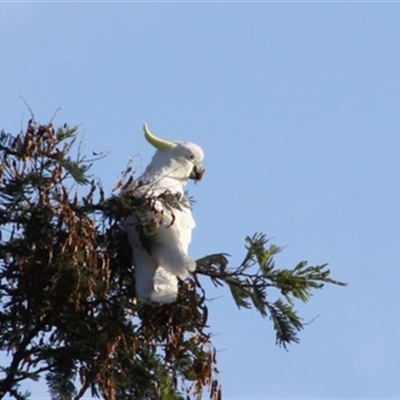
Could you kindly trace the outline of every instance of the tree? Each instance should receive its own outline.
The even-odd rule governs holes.
[[[0,367],[0,399],[7,395],[19,400],[28,398],[29,394],[22,391],[21,384],[24,380],[45,377],[51,397],[55,399],[80,399],[86,393],[107,399],[170,399],[193,398],[207,391],[212,399],[221,399],[221,387],[218,380],[217,359],[207,321],[208,312],[206,294],[199,280],[199,275],[207,276],[216,286],[228,286],[238,308],[253,308],[263,317],[271,319],[278,344],[284,347],[299,340],[298,335],[305,325],[295,310],[295,300],[307,302],[313,290],[322,288],[325,283],[345,285],[331,278],[327,265],[308,266],[307,262],[301,262],[292,269],[280,269],[275,266],[274,257],[281,249],[270,242],[263,233],[245,238],[245,255],[241,264],[233,268],[229,266],[227,255],[223,253],[209,255],[197,260],[197,270],[184,282],[180,282],[178,301],[168,305],[145,304],[137,301],[134,288],[134,267],[131,261],[131,250],[124,233],[119,227],[120,221],[133,212],[142,222],[142,237],[149,241],[156,240],[154,226],[143,217],[151,200],[143,200],[129,193],[105,195],[100,182],[89,177],[90,160],[78,153],[74,160],[71,155],[78,129],[65,125],[57,129],[51,124],[40,125],[32,119],[24,131],[15,136],[0,132],[0,351],[8,354],[9,363]],[[131,183],[131,171],[129,167],[115,187],[119,188]],[[268,296],[272,288],[279,289],[280,296],[273,302]],[[164,197],[174,207],[179,207],[175,200]],[[78,185],[84,193],[78,196]]]

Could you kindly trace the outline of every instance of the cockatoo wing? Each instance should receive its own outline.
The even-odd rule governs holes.
[[[182,207],[182,210],[174,209],[161,209],[160,204],[156,204],[156,208],[163,216],[162,222],[158,228],[158,239],[157,244],[152,250],[152,254],[161,267],[183,280],[187,277],[189,271],[191,272],[195,270],[196,264],[194,260],[188,256],[188,247],[191,240],[192,229],[195,225],[190,208]]]
[[[176,300],[178,289],[178,284],[177,277],[172,274],[161,266],[153,256],[149,254],[142,244],[137,229],[137,220],[133,215],[125,219],[124,226],[127,231],[129,241],[133,251],[133,258],[135,269],[135,284],[136,294],[139,299],[143,301],[152,301],[162,303],[170,303]]]

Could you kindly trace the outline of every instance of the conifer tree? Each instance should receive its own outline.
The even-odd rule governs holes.
[[[80,154],[73,158],[72,150],[77,137],[77,128],[64,125],[55,130],[52,124],[38,124],[32,118],[25,131],[14,136],[2,131],[0,136],[0,352],[7,355],[0,366],[0,398],[28,399],[30,395],[23,390],[24,381],[45,378],[51,399],[79,399],[86,395],[110,400],[125,399],[191,399],[208,392],[210,399],[222,399],[222,388],[218,380],[217,354],[212,342],[212,328],[207,325],[208,307],[207,297],[199,279],[200,275],[209,278],[215,286],[228,286],[238,308],[252,308],[263,317],[270,320],[275,331],[277,344],[286,348],[290,343],[299,341],[298,335],[305,325],[295,309],[296,301],[307,302],[313,290],[322,288],[325,283],[344,285],[332,279],[326,264],[314,266],[301,262],[291,269],[281,269],[275,266],[274,256],[282,250],[261,233],[246,237],[243,262],[232,268],[225,253],[207,255],[197,261],[197,270],[184,282],[180,282],[178,301],[165,305],[148,304],[137,301],[134,288],[134,267],[128,242],[119,224],[122,220],[133,213],[142,221],[142,232],[147,241],[156,240],[154,226],[144,218],[148,202],[125,192],[105,194],[98,179],[89,179],[90,162]],[[119,189],[130,183],[131,172],[129,168],[115,186]],[[270,300],[271,289],[279,289],[280,297]]]

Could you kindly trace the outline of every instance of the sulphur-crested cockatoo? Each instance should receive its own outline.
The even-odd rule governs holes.
[[[160,200],[156,200],[152,209],[148,211],[148,218],[157,221],[157,241],[151,245],[150,251],[143,246],[138,229],[137,218],[133,215],[126,219],[124,224],[127,229],[129,241],[132,247],[135,270],[136,290],[137,297],[143,301],[150,301],[160,303],[170,303],[177,299],[178,287],[178,278],[184,280],[190,272],[195,271],[196,263],[188,254],[188,248],[191,241],[192,231],[195,225],[189,204],[186,198],[187,205],[177,208],[171,207]],[[144,128],[145,139],[157,149],[150,163],[138,179],[134,193],[138,195],[153,198],[163,193],[177,197],[181,201],[185,198],[184,188],[189,178],[197,181],[201,179],[205,170],[202,164],[204,156],[202,149],[196,144],[185,142],[172,142],[158,138],[150,132],[145,123]]]

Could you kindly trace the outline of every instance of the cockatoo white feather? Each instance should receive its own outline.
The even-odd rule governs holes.
[[[170,303],[177,299],[178,287],[178,278],[184,280],[190,272],[194,272],[197,263],[188,255],[188,249],[195,224],[189,204],[178,209],[166,206],[161,200],[156,200],[153,209],[148,211],[149,219],[155,220],[155,213],[161,217],[157,225],[157,242],[151,246],[151,251],[145,249],[139,237],[137,226],[137,218],[133,215],[126,219],[124,224],[128,232],[128,236],[133,252],[133,260],[135,268],[136,292],[138,298],[144,301],[152,301],[160,303]],[[146,139],[158,149],[142,175],[138,178],[139,188],[135,188],[135,195],[139,195],[153,198],[165,193],[184,199],[184,187],[189,179],[200,180],[204,172],[204,168],[201,163],[204,157],[202,149],[196,144],[184,142],[170,142],[159,139],[150,133],[146,125],[144,127]]]

